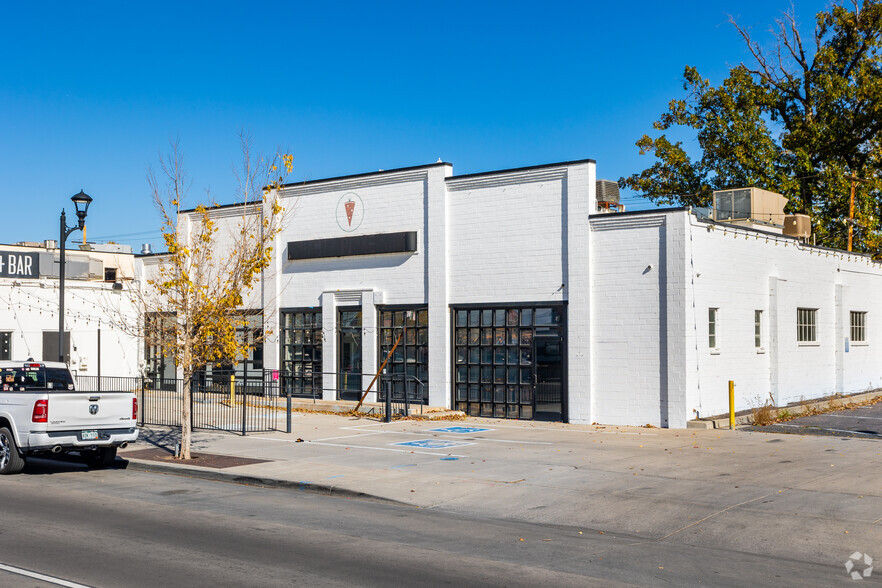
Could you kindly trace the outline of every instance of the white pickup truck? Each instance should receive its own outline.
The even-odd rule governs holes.
[[[22,471],[27,456],[77,452],[91,467],[107,467],[115,461],[117,449],[137,440],[137,396],[132,392],[109,391],[93,392],[77,391],[74,378],[66,365],[58,362],[0,361],[0,474],[13,474]]]

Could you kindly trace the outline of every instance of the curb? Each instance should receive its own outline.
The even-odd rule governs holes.
[[[849,409],[849,404],[857,404],[870,401],[882,395],[882,391],[876,390],[845,396],[814,400],[806,403],[772,408],[772,413],[776,416],[783,411],[789,411],[794,418],[802,416],[813,409],[821,409],[830,408],[834,411]],[[728,416],[722,417],[693,420],[687,421],[687,429],[729,429]],[[752,411],[746,414],[736,415],[735,422],[736,426],[753,424],[753,416]]]
[[[341,498],[367,500],[402,506],[413,506],[404,502],[380,496],[333,486],[303,481],[298,482],[232,473],[228,473],[195,466],[185,466],[157,463],[153,461],[127,458],[124,453],[118,457],[128,462],[127,469],[151,473],[157,473],[244,485],[287,490],[292,490]]]

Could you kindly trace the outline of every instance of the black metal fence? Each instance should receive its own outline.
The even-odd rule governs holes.
[[[373,379],[374,374],[355,372],[336,373],[332,372],[315,372],[296,376],[286,372],[274,372],[280,387],[280,392],[284,397],[288,394],[296,398],[310,398],[316,401],[328,396],[335,400],[357,401],[362,397],[366,383]],[[378,402],[385,403],[386,394],[391,390],[392,414],[410,415],[417,410],[421,413],[428,399],[426,385],[414,376],[402,374],[381,374],[370,390],[375,393]]]
[[[271,381],[247,381],[230,378],[225,382],[214,379],[209,380],[194,378],[190,390],[190,420],[192,429],[220,430],[239,433],[260,432],[278,430],[280,408],[278,404],[279,386]],[[183,412],[184,392],[184,381],[180,379],[136,377],[78,376],[77,381],[78,389],[87,392],[116,391],[130,391],[136,393],[138,400],[138,424],[143,425],[157,425],[180,426]]]
[[[384,412],[387,416],[396,414],[408,416],[418,407],[421,415],[425,401],[425,384],[415,377],[402,374],[381,375],[378,391],[378,401],[392,409]]]
[[[320,399],[328,392],[336,399],[357,399],[364,391],[362,384],[374,378],[374,374],[357,372],[311,372],[304,374],[294,374],[282,371],[275,371],[275,377],[279,380],[283,395],[289,393],[294,397]],[[373,392],[383,393],[387,382],[392,384],[394,396],[403,396],[406,392],[413,404],[428,403],[427,389],[424,383],[413,376],[402,374],[382,374],[372,388]]]
[[[242,434],[279,430],[280,413],[292,407],[285,399],[292,397],[322,399],[327,391],[334,398],[359,399],[363,393],[361,386],[365,374],[348,373],[346,379],[340,379],[339,374],[318,374],[308,378],[309,386],[307,394],[301,377],[299,394],[295,394],[292,378],[283,372],[266,369],[262,375],[246,378],[220,373],[194,375],[190,390],[190,421],[193,429],[230,431]],[[77,376],[77,390],[88,392],[130,391],[136,394],[138,401],[138,425],[180,426],[183,412],[184,394],[184,380],[175,378],[143,377],[86,376]],[[426,396],[426,385],[414,377],[402,374],[382,375],[373,387],[378,401],[385,405],[380,412],[385,415],[412,415],[418,408],[421,414]],[[324,388],[320,383],[336,381],[338,387]],[[346,389],[339,388],[341,382],[352,384]]]

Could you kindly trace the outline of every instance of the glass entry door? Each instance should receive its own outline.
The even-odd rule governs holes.
[[[362,392],[362,312],[358,310],[340,310],[338,316],[339,355],[338,360],[338,400],[359,400]]]
[[[562,339],[558,334],[554,336],[538,336],[534,338],[535,356],[535,419],[558,421],[562,420],[563,368],[563,350]]]

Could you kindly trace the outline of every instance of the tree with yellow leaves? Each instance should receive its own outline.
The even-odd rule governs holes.
[[[189,187],[178,142],[172,143],[171,153],[160,161],[161,175],[148,172],[148,182],[162,221],[162,232],[167,253],[158,255],[156,264],[145,278],[140,298],[140,326],[143,330],[146,345],[161,345],[163,354],[176,365],[183,377],[180,459],[191,459],[191,397],[194,373],[213,363],[229,363],[245,359],[251,342],[237,336],[237,330],[248,326],[247,313],[262,310],[262,302],[253,295],[272,259],[272,245],[284,218],[284,211],[278,200],[278,190],[293,167],[293,155],[281,154],[270,160],[252,160],[250,136],[240,135],[244,164],[236,173],[238,184],[237,205],[224,208],[223,219],[215,216],[216,207],[202,204],[188,210],[182,207]],[[266,335],[261,328],[258,338]]]

